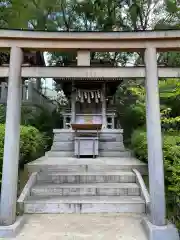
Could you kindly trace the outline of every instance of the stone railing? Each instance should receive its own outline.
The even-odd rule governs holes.
[[[52,111],[56,108],[56,106],[55,102],[51,100],[35,88],[33,83],[31,82],[27,83],[29,84],[23,84],[22,87],[22,102],[27,104],[45,107],[47,110]],[[0,103],[2,104],[6,104],[7,100],[8,88],[8,86],[6,82],[1,82],[0,85]]]

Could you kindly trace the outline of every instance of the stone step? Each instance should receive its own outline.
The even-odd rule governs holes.
[[[51,214],[64,213],[117,213],[145,213],[145,204],[144,200],[140,197],[122,196],[77,196],[45,197],[41,197],[33,196],[24,202],[24,213],[47,213]]]
[[[101,156],[99,157],[131,157],[132,155],[133,154],[129,151],[105,151],[101,150],[99,155]]]
[[[44,172],[39,175],[38,176],[38,182],[55,183],[59,184],[62,183],[110,183],[134,183],[136,182],[136,178],[134,173],[129,171],[129,172],[122,171],[116,172],[110,172],[64,172],[58,173],[60,172],[46,173]]]
[[[100,151],[125,151],[125,148],[123,142],[119,142],[118,141],[114,142],[99,142],[99,147]]]
[[[73,157],[74,155],[74,151],[69,151],[63,150],[65,151],[49,151],[45,153],[45,156],[50,157],[60,157],[58,158],[65,157],[63,158],[68,157]]]
[[[140,165],[121,165],[117,166],[113,165],[95,165],[97,166],[91,165],[60,165],[60,164],[55,166],[54,164],[45,165],[39,164],[34,165],[32,164],[33,165],[28,165],[28,171],[29,173],[36,172],[40,172],[38,171],[45,172],[67,172],[71,173],[76,171],[89,172],[101,172],[103,173],[109,171],[132,171],[133,169],[137,169],[143,175],[147,175],[147,166],[142,164]]]
[[[124,145],[123,142],[101,142],[100,140],[99,145],[100,152],[101,150],[106,151],[125,151]],[[73,151],[74,149],[74,141],[70,141],[72,142],[54,142],[52,146],[51,151]]]
[[[123,131],[119,129],[120,130],[112,129],[107,129],[109,130],[101,131],[100,134],[100,141],[105,141],[110,142],[108,141],[117,142],[115,141],[119,142],[123,141]]]
[[[86,196],[139,196],[140,194],[140,190],[139,186],[135,183],[104,183],[84,184],[48,184],[44,183],[42,184],[38,184],[31,189],[31,195],[34,196]]]
[[[130,151],[105,151],[101,150],[99,153],[100,157],[131,157],[131,155],[132,155]],[[74,151],[49,151],[48,153],[47,151],[45,155],[48,157],[74,157]]]
[[[62,142],[53,142],[53,144],[51,148],[51,151],[73,151],[74,147],[74,141],[64,142],[64,141]]]
[[[48,173],[56,172],[60,172],[58,173],[65,172],[73,173],[76,172],[103,172],[101,173],[116,171],[132,171],[132,169],[137,169],[142,175],[146,175],[147,173],[147,165],[134,158],[130,157],[126,158],[95,158],[97,159],[90,158],[88,159],[84,158],[80,159],[69,157],[70,158],[49,157],[45,156],[33,162],[28,163],[27,165],[28,171],[29,173],[36,172],[50,172]]]

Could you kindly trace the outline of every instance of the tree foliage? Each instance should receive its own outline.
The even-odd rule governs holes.
[[[175,28],[179,28],[179,19],[180,13],[176,2],[168,0],[168,1],[131,0],[116,0],[112,1],[106,0],[45,0],[0,0],[0,28],[27,29],[37,30],[76,31],[135,31],[153,29]],[[105,57],[114,61],[115,65],[119,64],[123,65],[127,64],[132,56],[130,53],[120,53],[107,53],[92,55],[92,58]],[[70,55],[59,53],[51,53],[51,64],[55,62],[70,60],[74,60],[74,54]],[[162,64],[164,58],[167,60],[167,54],[165,57],[162,53],[160,59]],[[177,57],[174,55],[173,59]],[[141,53],[140,56],[142,58]]]
[[[116,102],[117,110],[122,128],[124,129],[124,137],[127,143],[129,143],[131,136],[132,132],[139,127],[143,127],[146,123],[146,99],[145,88],[142,84],[138,85],[137,83],[131,82],[125,82],[119,86],[118,90],[116,94]],[[179,79],[163,79],[159,81],[159,87],[161,108],[161,112],[162,126],[164,130],[172,128],[173,129],[180,130],[180,118],[179,120],[180,112],[179,108],[180,104],[180,84]]]

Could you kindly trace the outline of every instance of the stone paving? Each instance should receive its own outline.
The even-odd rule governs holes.
[[[141,215],[119,214],[86,214],[82,215],[76,214],[53,215],[47,214],[41,215],[34,214],[32,215],[26,215],[26,223],[20,233],[14,240],[36,240],[34,239],[43,240],[106,240],[147,240],[143,229],[141,225]]]

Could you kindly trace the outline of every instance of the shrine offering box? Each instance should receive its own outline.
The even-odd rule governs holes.
[[[83,156],[91,156],[95,157],[99,155],[99,140],[98,131],[102,128],[102,124],[72,124],[72,129],[75,130],[74,145],[74,155],[78,157]]]

